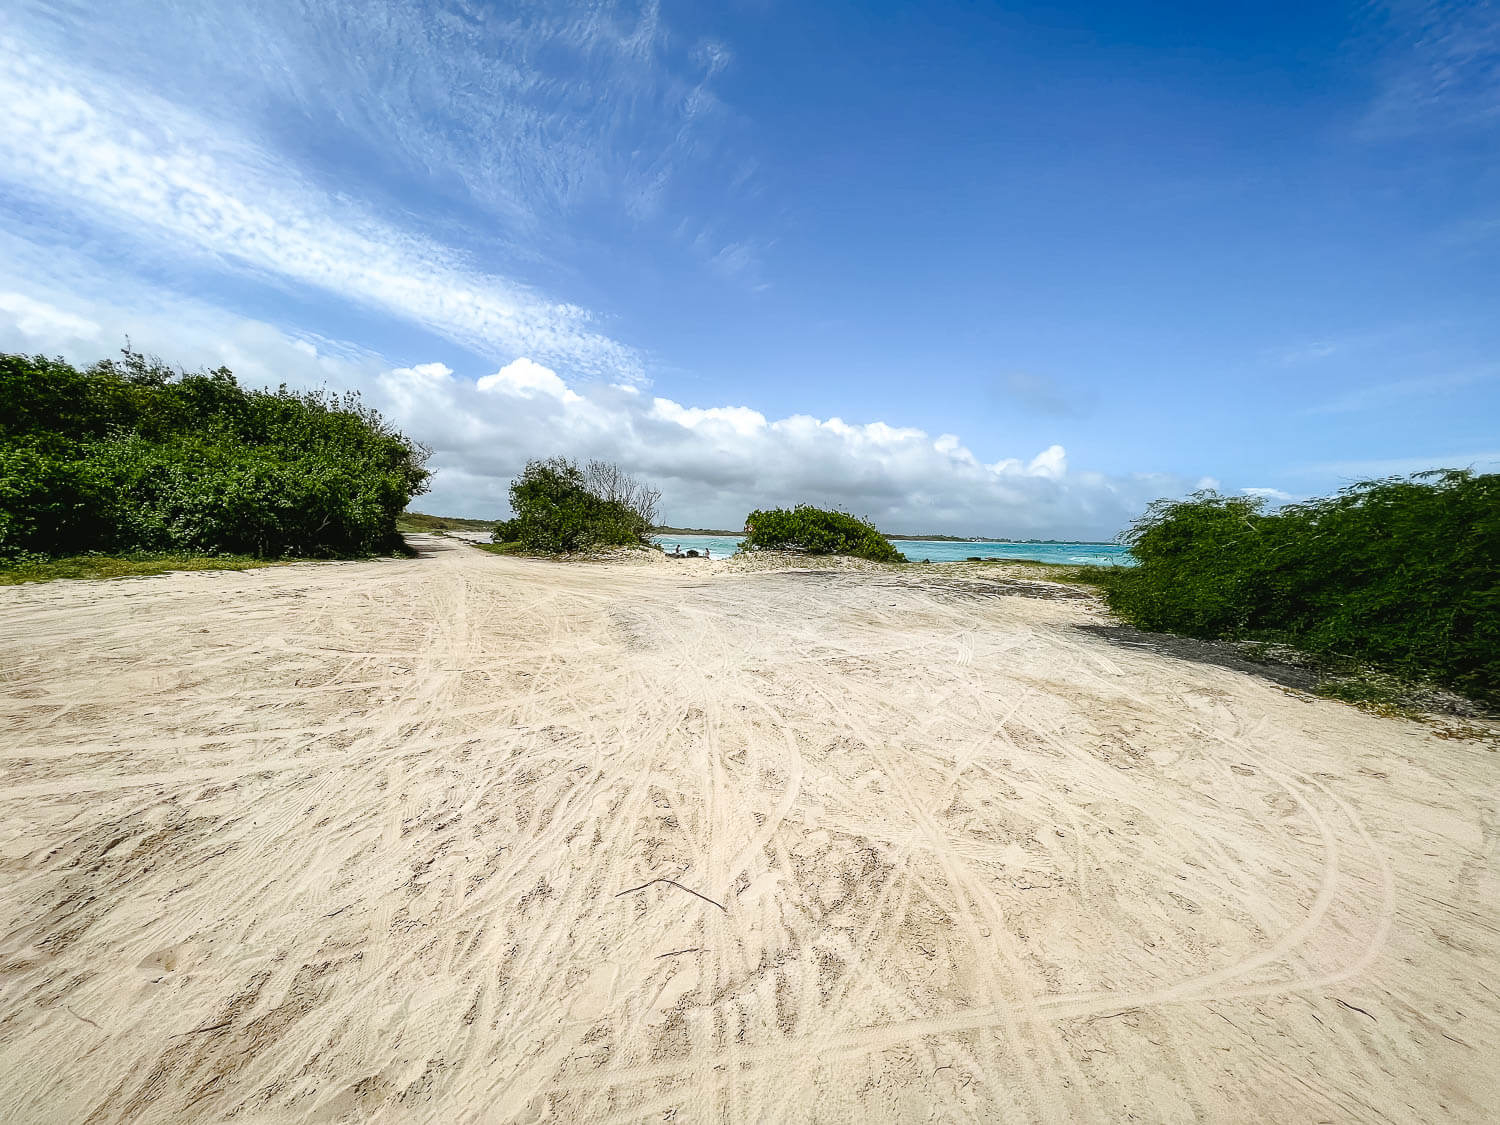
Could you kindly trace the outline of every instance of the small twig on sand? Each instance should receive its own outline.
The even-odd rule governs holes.
[[[1357,1006],[1350,1004],[1334,996],[1335,1001],[1346,1008],[1364,1015],[1377,1022],[1376,1017],[1366,1010]]]
[[[661,877],[617,893],[614,897],[618,897],[637,892],[658,883],[666,883],[695,896],[727,913],[727,907],[690,888],[685,886],[673,879]]]
[[[657,959],[662,959],[690,953],[699,952],[703,951],[703,947],[693,947],[691,948],[678,950],[665,953],[658,955]]]
[[[91,1026],[101,1030],[100,1025],[91,1019],[85,1017],[78,1013],[69,1006],[64,1005],[65,1010],[83,1022],[87,1023]]]

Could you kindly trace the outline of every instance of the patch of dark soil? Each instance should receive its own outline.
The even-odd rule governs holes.
[[[1478,719],[1496,717],[1495,708],[1432,684],[1408,681],[1363,669],[1330,666],[1312,655],[1286,645],[1252,641],[1209,640],[1143,631],[1125,625],[1083,624],[1074,628],[1120,647],[1155,651],[1169,656],[1257,676],[1287,688],[1351,702],[1362,702],[1348,686],[1378,685],[1378,701],[1390,711],[1447,715]]]
[[[1041,582],[1003,578],[990,580],[960,580],[944,583],[945,587],[966,596],[977,597],[1002,597],[1015,596],[1045,600],[1064,601],[1084,601],[1096,599],[1097,595],[1088,590],[1052,582]]]
[[[1251,659],[1242,646],[1233,642],[1206,640],[1169,634],[1151,633],[1125,625],[1083,624],[1074,627],[1083,632],[1122,647],[1150,650],[1177,658],[1258,676],[1283,686],[1311,693],[1321,683],[1318,671],[1308,663],[1290,656],[1282,659]]]

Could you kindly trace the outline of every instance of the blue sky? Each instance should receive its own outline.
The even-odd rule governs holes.
[[[437,452],[431,510],[501,515],[507,479],[530,455],[608,456],[660,481],[674,522],[732,524],[751,506],[807,500],[845,505],[890,529],[1071,537],[1111,535],[1149,500],[1204,485],[1301,497],[1365,475],[1453,464],[1500,465],[1500,9],[1495,5],[921,4],[519,5],[253,1],[234,6],[120,0],[108,6],[22,0],[0,12],[0,97],[11,117],[0,136],[0,348],[93,359],[131,341],[187,365],[227,363],[249,381],[355,386]]]

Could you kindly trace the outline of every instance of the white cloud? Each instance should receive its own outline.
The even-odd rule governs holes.
[[[439,382],[452,374],[452,369],[444,364],[437,362],[432,362],[411,367],[394,369],[391,374],[396,377],[414,380],[419,382],[424,381]]]
[[[546,4],[406,3],[399,0],[259,0],[246,4],[185,3],[181,0],[113,0],[106,4],[61,4],[54,0],[9,0],[0,19],[25,30],[37,50],[112,79],[109,85],[150,90],[268,148],[280,149],[289,136],[307,141],[341,189],[398,198],[415,186],[439,213],[478,209],[485,239],[507,245],[520,259],[556,258],[579,211],[604,212],[616,223],[677,222],[713,199],[712,218],[723,219],[726,201],[754,190],[745,125],[713,89],[732,56],[724,45],[667,26],[655,0],[555,0]],[[301,163],[308,147],[283,155]]]
[[[769,283],[763,280],[763,247],[747,239],[726,244],[708,258],[708,267],[725,280],[741,282],[753,291],[759,292],[770,288]],[[702,234],[693,243],[701,250],[706,238]]]
[[[1491,0],[1472,0],[1462,3],[1445,0],[1387,0],[1372,7],[1385,17],[1384,36],[1388,41],[1381,67],[1380,91],[1364,123],[1365,131],[1376,138],[1467,129],[1491,129],[1500,123],[1500,71],[1495,61],[1500,51],[1500,7]]]
[[[1279,503],[1286,503],[1295,499],[1294,495],[1285,491],[1270,487],[1245,487],[1240,490],[1243,495],[1258,497]]]
[[[230,314],[206,304],[142,286],[127,287],[106,274],[93,285],[76,275],[87,264],[60,250],[51,263],[59,280],[46,280],[41,269],[14,241],[0,234],[0,350],[63,356],[84,363],[115,355],[128,338],[137,350],[160,353],[167,361],[190,369],[228,366],[247,384],[276,386],[281,383],[311,387],[325,382],[342,390],[366,386],[391,364],[356,346],[311,335],[292,335],[268,324]],[[119,297],[83,296],[84,291],[130,294],[131,304],[123,305]]]
[[[1005,458],[986,465],[953,434],[934,437],[917,428],[796,415],[774,420],[746,405],[698,407],[605,384],[572,387],[546,369],[519,359],[500,372],[472,382],[458,374],[418,377],[413,369],[388,372],[377,381],[383,393],[377,403],[408,431],[433,446],[438,473],[426,509],[485,515],[504,514],[507,482],[529,458],[559,454],[610,459],[662,486],[667,518],[696,526],[735,526],[752,507],[808,502],[842,507],[872,518],[885,529],[1080,537],[1112,535],[1157,494],[1185,492],[1185,482],[1164,476],[1109,477],[1072,471],[1064,448],[1052,444],[1029,459]],[[520,380],[504,375],[511,370],[526,372]]]
[[[86,318],[65,312],[52,305],[17,292],[0,292],[0,314],[5,314],[14,334],[22,339],[57,340],[80,342],[98,339],[101,326]]]
[[[1072,469],[1064,447],[1052,444],[1031,456],[981,460],[956,434],[931,435],[915,427],[795,414],[775,420],[747,405],[693,406],[627,386],[596,382],[573,384],[531,359],[519,359],[475,380],[437,360],[396,366],[362,349],[316,337],[294,335],[202,304],[152,292],[131,308],[48,289],[25,304],[0,299],[0,339],[12,347],[90,361],[110,353],[128,332],[134,345],[190,367],[228,365],[247,383],[356,389],[410,436],[434,448],[433,494],[420,502],[424,510],[497,517],[505,513],[508,482],[530,458],[557,455],[611,459],[662,486],[667,518],[694,526],[735,526],[753,507],[804,502],[842,506],[891,530],[1085,538],[1111,536],[1156,496],[1185,493],[1189,482],[1165,475],[1110,476]],[[0,267],[0,292],[9,292],[19,280]]]
[[[1066,452],[1062,446],[1054,444],[1035,456],[1028,466],[1028,475],[1047,477],[1053,479],[1063,479],[1067,471]]]
[[[587,311],[550,300],[517,283],[483,272],[449,249],[389,224],[349,201],[336,198],[290,171],[282,161],[244,139],[166,102],[46,57],[15,36],[0,35],[0,103],[6,106],[6,127],[0,131],[0,184],[68,225],[89,231],[101,224],[130,245],[148,250],[157,261],[191,260],[289,284],[315,287],[369,308],[396,315],[482,354],[501,356],[525,352],[581,373],[631,379],[641,372],[636,352],[593,329]],[[71,231],[45,233],[38,227],[38,244],[74,237]]]
[[[479,391],[503,393],[525,398],[531,398],[542,395],[568,402],[578,401],[578,397],[554,371],[526,357],[520,357],[494,373],[477,379],[476,386]]]
[[[651,417],[669,421],[688,429],[708,435],[725,434],[746,437],[754,436],[767,429],[768,425],[766,418],[758,412],[745,407],[697,408],[686,408],[668,399],[654,397],[651,408]]]

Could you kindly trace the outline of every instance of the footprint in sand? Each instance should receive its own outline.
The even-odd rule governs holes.
[[[196,962],[196,947],[190,942],[185,941],[159,949],[149,954],[138,963],[137,971],[148,980],[158,980],[165,976],[175,974],[184,970]]]
[[[568,1006],[569,1019],[592,1023],[606,1012],[612,1003],[619,974],[619,965],[613,962],[607,962],[594,969],[578,987],[577,993]]]

